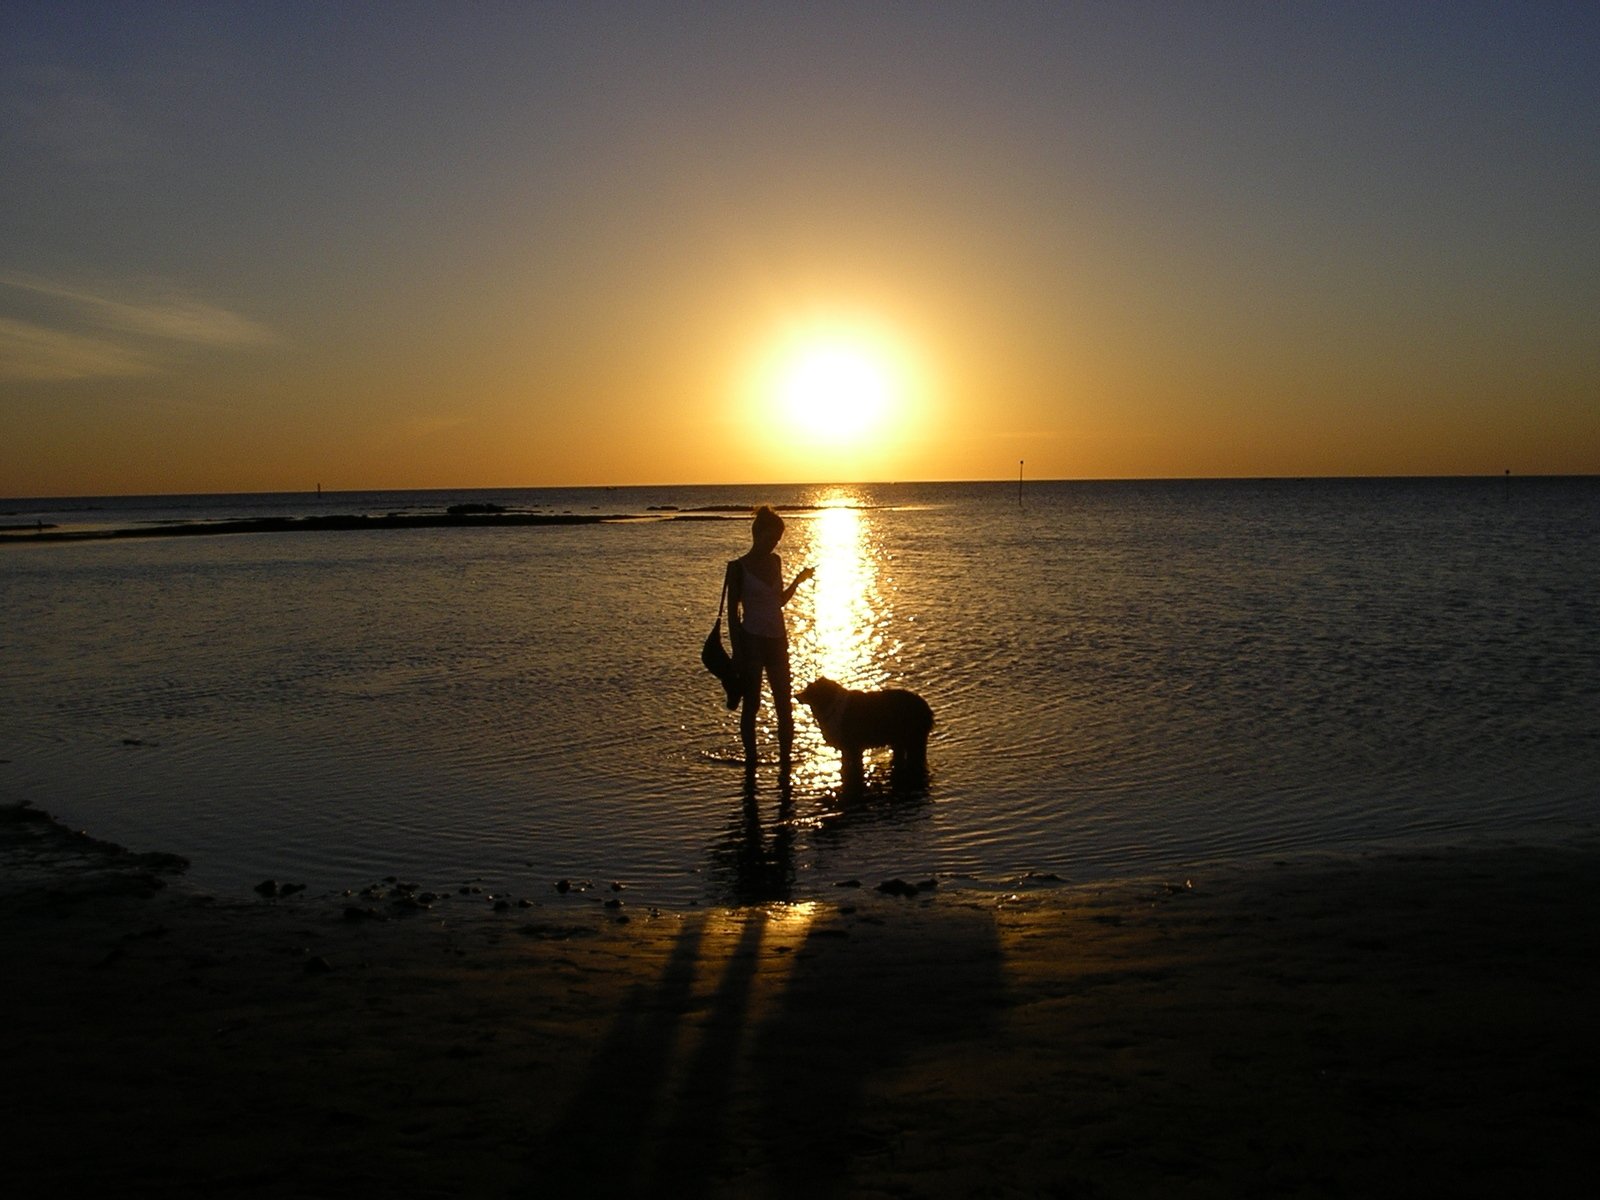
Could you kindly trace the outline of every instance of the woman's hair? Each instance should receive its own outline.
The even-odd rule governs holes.
[[[784,522],[780,515],[769,506],[761,505],[755,512],[752,523],[752,536],[758,536],[767,533],[780,538],[784,530]]]

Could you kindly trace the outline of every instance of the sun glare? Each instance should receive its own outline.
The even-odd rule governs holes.
[[[790,433],[813,442],[839,446],[857,444],[884,427],[904,399],[904,374],[891,348],[865,331],[846,329],[809,329],[792,336],[779,350],[772,361],[769,393]]]
[[[886,368],[860,348],[840,343],[823,343],[801,349],[782,372],[778,397],[792,427],[824,440],[852,440],[881,423],[892,389]]]

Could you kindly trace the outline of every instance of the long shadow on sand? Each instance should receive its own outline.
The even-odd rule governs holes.
[[[626,998],[587,1074],[548,1137],[530,1158],[527,1194],[548,1194],[555,1187],[579,1187],[614,1195],[710,1194],[829,1195],[843,1191],[855,1170],[872,1160],[890,1167],[904,1139],[917,1133],[877,1119],[872,1103],[876,1088],[894,1089],[893,1075],[923,1051],[990,1034],[1005,1004],[1000,953],[992,916],[976,910],[943,911],[936,937],[904,900],[880,901],[881,921],[859,918],[847,928],[835,914],[811,922],[803,915],[764,908],[708,914],[686,922],[659,977]],[[951,1080],[952,1103],[959,1103],[960,1082]]]
[[[706,912],[686,919],[657,978],[626,996],[578,1089],[528,1163],[527,1194],[549,1194],[561,1186],[614,1195],[733,1195],[822,1196],[843,1192],[858,1171],[892,1161],[911,1131],[897,1128],[874,1111],[874,1095],[897,1087],[896,1074],[924,1052],[989,1035],[1006,1004],[999,939],[991,912],[943,905],[936,921],[915,901],[871,895],[854,910],[778,904]],[[745,892],[768,899],[785,855],[762,849],[760,826],[748,807],[740,817],[747,852],[733,873]],[[961,1084],[945,1081],[958,1104]]]
[[[944,909],[937,923],[924,923],[905,901],[887,900],[874,906],[882,921],[857,921],[846,928],[835,918],[813,923],[774,1009],[757,1031],[750,1060],[760,1093],[759,1132],[769,1138],[767,1192],[785,1197],[837,1194],[859,1168],[893,1163],[905,1140],[919,1132],[900,1128],[874,1110],[874,1095],[899,1087],[894,1076],[924,1052],[989,1035],[1002,1016],[1006,998],[999,941],[992,914],[975,909]],[[949,1079],[950,1103],[961,1104],[962,1081]]]

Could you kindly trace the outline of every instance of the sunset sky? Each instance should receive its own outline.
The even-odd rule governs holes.
[[[1600,3],[363,4],[0,3],[0,495],[377,488],[1014,478],[1022,459],[1031,478],[1600,472]]]

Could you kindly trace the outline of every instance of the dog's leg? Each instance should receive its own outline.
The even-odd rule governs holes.
[[[893,758],[891,764],[891,781],[895,790],[925,788],[927,783],[926,739],[921,740],[899,744],[893,746]]]
[[[864,774],[862,752],[859,748],[841,748],[841,778],[843,790],[848,794],[860,793],[864,787]]]

